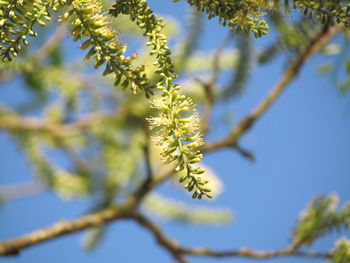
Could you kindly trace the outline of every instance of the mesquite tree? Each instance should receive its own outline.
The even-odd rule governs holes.
[[[312,56],[320,52],[324,55],[337,53],[342,59],[341,65],[326,64],[319,68],[324,74],[339,69],[344,63],[346,72],[350,73],[350,61],[338,46],[349,47],[350,1],[332,0],[305,1],[301,0],[185,0],[190,13],[185,35],[169,47],[168,41],[173,39],[179,24],[173,19],[158,16],[146,0],[0,0],[0,80],[2,85],[13,85],[13,81],[20,80],[23,88],[31,92],[31,99],[20,105],[0,105],[0,127],[19,148],[27,160],[35,176],[34,182],[20,188],[0,189],[1,199],[8,203],[13,196],[22,198],[48,189],[63,199],[87,198],[92,204],[84,216],[71,220],[61,221],[53,225],[20,237],[0,242],[0,255],[16,256],[24,249],[58,237],[79,231],[86,231],[84,246],[88,249],[95,247],[104,235],[108,223],[122,219],[133,220],[150,232],[159,244],[178,262],[187,262],[187,256],[269,258],[284,256],[317,257],[333,263],[350,263],[350,240],[341,237],[328,252],[312,252],[305,248],[319,238],[335,230],[342,231],[350,228],[350,202],[337,209],[337,194],[323,195],[315,198],[301,215],[291,233],[291,244],[285,248],[273,251],[258,251],[250,249],[218,251],[188,247],[173,241],[145,214],[182,222],[202,224],[217,224],[230,222],[231,214],[227,209],[204,207],[207,200],[219,195],[221,182],[219,177],[201,163],[203,154],[225,148],[233,149],[249,160],[255,160],[254,154],[241,146],[240,139],[269,108]],[[226,136],[209,141],[205,139],[215,129],[210,123],[213,110],[243,94],[254,67],[274,62],[278,58],[287,58],[282,76],[266,97],[243,118],[234,125]],[[214,52],[198,52],[206,19],[213,19],[227,29],[227,36]],[[157,187],[168,180],[186,191],[201,207],[194,207],[156,192]],[[350,86],[350,77],[346,75],[338,84],[344,94]],[[257,52],[254,47],[261,39],[268,38],[272,41]],[[75,46],[79,59],[74,61],[66,50]],[[142,39],[142,45],[128,49],[127,44],[133,44],[134,39]],[[61,161],[57,154],[63,155],[66,161]],[[343,36],[332,43],[336,35]],[[171,4],[177,9],[178,0]],[[222,71],[226,78],[219,78]]]

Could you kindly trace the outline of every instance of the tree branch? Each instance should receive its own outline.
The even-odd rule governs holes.
[[[202,248],[191,248],[193,249],[183,248],[181,251],[183,254],[195,256],[202,256],[218,258],[231,257],[243,257],[257,259],[264,259],[282,257],[293,257],[316,258],[331,258],[331,253],[307,252],[296,251],[288,247],[289,248],[279,250],[271,251],[264,251],[254,250],[247,248],[243,248],[238,250],[226,251],[214,251],[210,249]]]
[[[150,179],[148,176],[138,189],[130,196],[129,201],[129,202],[134,203],[135,203],[136,206],[140,205],[141,201],[148,193],[170,177],[173,173],[176,166],[177,165],[171,164],[173,165],[167,165],[165,169],[160,171],[157,175],[153,175]]]
[[[219,257],[236,257],[267,258],[283,256],[314,257],[330,258],[332,254],[307,252],[299,252],[295,247],[274,251],[257,251],[246,249],[218,252],[203,248],[188,248],[182,247],[165,236],[158,227],[148,220],[135,212],[135,208],[141,201],[144,196],[167,178],[173,169],[166,171],[162,174],[151,179],[146,185],[142,185],[123,205],[108,208],[95,213],[89,214],[73,220],[59,222],[51,226],[11,240],[0,242],[0,255],[13,255],[18,254],[20,250],[55,238],[64,235],[77,232],[88,228],[101,226],[111,221],[123,218],[132,218],[153,233],[156,239],[163,247],[167,248],[173,257],[179,262],[186,262],[184,255]],[[223,140],[204,147],[204,151],[214,150],[221,147],[235,146],[238,138],[252,126],[257,118],[262,115],[290,82],[298,73],[305,61],[318,51],[338,32],[343,28],[340,25],[335,27],[326,27],[321,33],[317,34],[297,59],[293,61],[290,67],[288,67],[280,81],[265,99],[245,118],[233,129],[228,137]],[[41,123],[36,122],[24,123],[19,120],[15,121],[4,118],[0,123],[0,129],[15,130],[28,130],[45,131],[55,133],[57,127],[48,128]],[[77,131],[83,128],[101,118],[101,114],[97,114],[73,124],[64,124],[64,130],[69,133]],[[63,136],[60,133],[56,136]]]
[[[133,219],[143,227],[150,231],[158,243],[160,245],[168,251],[173,257],[173,258],[179,262],[186,262],[185,255],[198,256],[202,256],[218,258],[231,257],[243,257],[257,259],[264,259],[280,257],[288,257],[286,256],[294,257],[317,258],[331,258],[332,255],[329,253],[309,252],[305,252],[297,251],[297,247],[293,245],[289,247],[280,250],[270,251],[263,251],[255,250],[244,248],[238,250],[224,251],[216,251],[206,248],[189,248],[181,246],[176,242],[167,237],[158,226],[142,215],[138,213],[134,213],[130,216]]]
[[[14,131],[25,132],[41,132],[49,134],[56,139],[60,139],[64,137],[68,137],[75,134],[79,133],[83,130],[101,121],[119,118],[120,116],[113,114],[107,114],[100,112],[95,112],[82,117],[78,120],[74,122],[65,124],[49,123],[44,120],[36,118],[25,117],[21,117],[11,112],[7,114],[6,110],[0,108],[0,130]]]
[[[127,204],[123,206],[117,206],[105,209],[95,213],[89,214],[73,220],[68,221],[64,220],[54,224],[53,225],[16,238],[1,242],[0,245],[0,255],[15,255],[19,254],[20,250],[24,249],[55,238],[68,234],[77,232],[88,228],[101,226],[111,221],[118,219],[127,217],[128,213],[133,206],[131,204]]]
[[[205,94],[204,111],[202,125],[202,129],[201,129],[203,134],[206,135],[208,131],[208,124],[214,102],[214,91],[215,91],[220,74],[220,59],[224,50],[224,49],[228,42],[231,34],[229,34],[223,41],[216,50],[213,58],[212,65],[213,66],[212,73],[210,81],[206,82],[205,82],[198,78],[196,78],[196,81],[200,83],[202,86]]]
[[[287,256],[317,258],[331,258],[332,254],[328,253],[310,252],[304,252],[298,251],[298,246],[292,245],[284,249],[272,251],[262,251],[247,249],[247,248],[229,251],[216,251],[206,248],[194,248],[182,247],[176,242],[167,237],[158,226],[134,210],[141,199],[134,198],[129,200],[123,205],[111,207],[73,220],[59,222],[51,226],[11,240],[0,242],[0,255],[17,255],[21,250],[58,237],[64,235],[76,232],[93,227],[97,227],[118,219],[132,219],[152,233],[159,244],[167,250],[168,250],[174,259],[181,263],[186,263],[185,255],[213,257],[218,258],[227,257],[243,257],[259,259],[263,259]],[[162,177],[154,182],[159,182],[165,177]],[[158,185],[153,182],[152,186]],[[147,189],[150,191],[151,187]]]
[[[145,217],[138,213],[134,213],[133,215],[132,213],[132,219],[133,219],[140,225],[151,232],[158,243],[161,246],[166,249],[177,262],[183,263],[187,263],[181,248],[179,244],[165,236],[160,228]]]
[[[328,42],[339,32],[343,29],[344,25],[338,25],[334,26],[325,26],[322,31],[315,35],[301,53],[292,61],[283,74],[280,80],[264,99],[254,109],[233,128],[227,137],[212,143],[203,146],[198,148],[203,152],[211,151],[226,147],[235,147],[236,144],[241,135],[242,135],[246,132],[255,124],[256,120],[262,116],[279,96],[292,80],[297,76],[305,62],[322,49],[325,45]]]
[[[56,223],[50,226],[23,236],[5,241],[0,242],[0,255],[17,255],[21,250],[64,235],[81,231],[93,227],[97,227],[118,219],[125,218],[130,218],[136,208],[141,202],[144,196],[153,189],[168,178],[175,167],[171,166],[153,177],[151,180],[146,180],[124,204],[107,208],[97,212],[89,214],[73,220],[67,220]]]

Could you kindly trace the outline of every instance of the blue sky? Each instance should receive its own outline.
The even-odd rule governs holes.
[[[331,80],[317,75],[316,66],[325,59],[317,55],[303,70],[300,75],[286,90],[280,98],[241,140],[241,145],[255,153],[257,160],[254,164],[247,161],[231,150],[222,150],[205,156],[204,161],[221,177],[224,184],[224,192],[211,204],[232,209],[235,219],[231,225],[220,227],[191,227],[183,225],[162,222],[162,227],[167,235],[188,246],[206,246],[218,249],[249,247],[256,249],[277,249],[288,245],[290,230],[293,226],[300,212],[314,196],[335,192],[340,196],[341,204],[350,199],[349,187],[350,183],[350,118],[349,95],[340,95]],[[162,248],[157,245],[150,234],[131,221],[118,221],[109,226],[107,236],[95,251],[88,253],[80,248],[81,233],[66,236],[26,250],[17,258],[0,258],[0,262],[36,263],[45,262],[55,263],[68,262],[172,262],[171,258]],[[49,192],[8,203],[0,209],[0,238],[4,239],[17,236],[51,224],[61,219],[69,219],[81,215],[90,204],[86,201],[64,202]],[[234,123],[247,114],[266,94],[277,81],[282,71],[281,59],[275,63],[255,70],[249,82],[247,92],[237,100],[218,108],[216,114],[229,110],[234,113]],[[0,186],[32,179],[27,163],[16,147],[3,132],[0,132]],[[226,35],[227,29],[219,27],[214,20],[205,25],[206,32],[201,41],[201,48],[205,50],[214,49]],[[185,3],[181,2],[174,4],[169,1],[162,1],[162,5],[154,1],[150,1],[151,6],[159,13],[173,16],[180,21],[184,21],[186,16]],[[14,102],[28,97],[20,88],[15,86],[0,86],[0,97],[2,101]],[[337,238],[348,233],[333,234],[316,242],[312,250],[328,251]],[[318,259],[308,259],[283,258],[265,261],[274,263],[309,262],[324,262]],[[217,262],[228,262],[247,263],[255,260],[236,258],[228,258]],[[215,262],[211,259],[198,258],[189,258],[191,262]],[[215,132],[211,139],[226,134],[227,128]],[[257,41],[259,46],[266,44],[269,37]]]

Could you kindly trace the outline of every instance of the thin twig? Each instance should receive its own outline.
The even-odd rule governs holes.
[[[133,219],[143,227],[150,231],[158,242],[158,244],[165,248],[178,262],[186,262],[184,255],[199,256],[212,257],[216,258],[233,257],[243,257],[255,259],[264,259],[280,257],[288,257],[286,256],[294,257],[317,258],[331,258],[332,255],[330,253],[308,252],[304,252],[298,251],[296,246],[292,245],[283,249],[271,251],[262,251],[245,248],[240,249],[236,250],[222,251],[216,251],[206,248],[192,248],[184,247],[180,245],[176,242],[172,240],[164,234],[160,227],[142,215],[138,213],[134,213],[130,215],[132,219]]]
[[[210,249],[202,248],[195,248],[189,249],[184,247],[181,252],[186,255],[201,256],[212,257],[216,258],[233,257],[243,257],[257,259],[264,259],[282,257],[294,257],[317,258],[331,258],[331,253],[307,252],[296,251],[288,247],[289,248],[279,250],[271,251],[265,251],[253,250],[246,248],[241,249],[237,250],[227,251],[214,251]]]
[[[155,187],[154,182],[155,182],[155,178],[153,174],[151,163],[148,142],[144,147],[144,151],[146,167],[146,178],[143,183],[139,186],[135,192],[131,197],[134,201],[136,204],[140,204],[144,196]],[[161,174],[162,178],[164,177]]]
[[[152,167],[150,158],[149,145],[149,141],[147,141],[147,142],[144,146],[144,152],[146,168],[146,172],[147,172],[146,176],[148,181],[152,181],[153,175]]]
[[[45,42],[43,46],[42,46],[35,52],[33,56],[31,54],[30,57],[30,64],[31,62],[33,67],[36,67],[38,63],[39,63],[59,45],[65,36],[66,35],[67,27],[65,24],[60,24],[56,29],[49,39]],[[8,71],[4,70],[6,71],[0,72],[0,81],[6,81],[10,79],[15,75],[13,71]]]
[[[142,200],[149,192],[155,188],[160,184],[168,179],[172,176],[176,165],[172,164],[167,166],[157,174],[152,176],[151,180],[147,178],[146,179],[141,185],[129,198],[129,202],[135,203],[137,207],[139,205],[140,205]]]
[[[255,162],[256,160],[256,158],[253,152],[250,151],[241,147],[237,142],[234,146],[234,150],[235,148],[236,150],[240,155],[249,160],[252,162]]]
[[[205,82],[198,78],[196,78],[197,82],[198,82],[202,85],[204,92],[205,96],[204,109],[204,114],[202,124],[203,122],[202,128],[202,132],[205,136],[207,134],[208,130],[209,121],[212,109],[212,107],[214,103],[214,94],[220,74],[220,60],[222,53],[230,38],[230,33],[224,40],[216,50],[213,58],[212,65],[213,65],[211,78],[209,82]]]
[[[235,147],[236,144],[239,138],[253,126],[258,118],[260,118],[268,109],[271,105],[279,96],[292,80],[297,76],[305,62],[322,49],[325,45],[328,42],[339,32],[343,29],[343,25],[339,25],[335,26],[325,26],[322,31],[315,35],[310,41],[303,51],[291,62],[289,67],[285,71],[282,77],[276,85],[262,101],[255,108],[232,129],[228,136],[215,142],[200,147],[201,152],[205,152],[227,147]]]
[[[165,236],[160,228],[145,217],[138,213],[134,213],[133,215],[132,213],[132,219],[133,219],[140,225],[151,232],[158,243],[161,246],[166,249],[177,262],[182,263],[187,263],[186,259],[184,257],[184,253],[182,253],[181,248],[179,244]]]
[[[16,184],[3,186],[0,187],[0,200],[3,199],[6,201],[8,201],[23,198],[31,196],[36,195],[43,192],[46,188],[46,185],[42,183],[39,181],[31,181],[27,182],[24,182]]]
[[[45,57],[55,49],[61,42],[64,37],[65,37],[67,29],[67,25],[63,24],[61,24],[57,26],[56,30],[49,39],[45,43],[34,55],[34,59],[38,62],[42,61]]]
[[[90,175],[94,173],[94,170],[90,163],[82,157],[68,144],[65,141],[61,140],[57,142],[59,143],[58,144],[67,155],[74,165],[76,169],[79,173],[84,173],[82,174]]]

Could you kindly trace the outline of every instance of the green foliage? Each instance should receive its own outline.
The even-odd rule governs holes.
[[[350,89],[350,61],[347,57],[342,54],[340,45],[335,44],[329,44],[324,53],[331,56],[334,55],[336,56],[334,61],[330,61],[323,64],[319,66],[317,70],[319,74],[326,75],[330,75],[335,78],[338,90],[341,95],[345,95]],[[343,64],[343,67],[339,66],[339,64]]]
[[[28,39],[27,41],[28,36],[36,37],[37,33],[34,28],[36,25],[45,26],[50,19],[50,11],[58,11],[66,1],[64,0],[41,0],[29,1],[7,0],[2,0],[0,3],[0,50],[3,62],[6,60],[11,61],[13,57],[16,57],[21,49],[29,44]]]
[[[108,17],[102,13],[102,7],[101,3],[95,0],[87,0],[83,1],[72,1],[73,8],[60,17],[60,22],[69,18],[72,20],[72,28],[71,33],[75,41],[85,39],[80,47],[82,50],[89,49],[85,57],[87,59],[94,58],[96,62],[93,68],[97,69],[104,64],[106,65],[102,75],[115,74],[115,81],[114,85],[118,87],[121,82],[123,88],[130,87],[134,94],[140,89],[144,91],[147,97],[153,94],[152,86],[146,76],[143,66],[133,67],[132,63],[136,58],[136,54],[129,57],[124,57],[126,50],[126,45],[121,43],[116,37],[118,33],[112,30],[110,26],[110,22]]]
[[[20,145],[25,151],[30,162],[31,162],[36,175],[46,184],[53,188],[55,184],[55,179],[56,171],[54,167],[50,162],[45,156],[38,144],[40,138],[32,136],[26,136],[23,140],[20,135]]]
[[[209,19],[215,17],[219,17],[219,23],[224,26],[228,25],[233,33],[243,31],[247,33],[251,31],[255,37],[260,37],[265,34],[267,34],[268,26],[266,22],[262,19],[259,19],[267,12],[275,12],[279,7],[281,1],[277,0],[270,1],[268,0],[258,0],[254,1],[246,0],[239,1],[215,0],[186,0],[190,5],[195,7],[198,11],[207,13]],[[285,11],[290,12],[291,5],[295,9],[299,9],[302,13],[310,18],[314,16],[324,24],[327,23],[343,23],[347,26],[350,25],[349,12],[350,14],[350,4],[347,4],[346,1],[320,0],[315,1],[301,0],[285,0],[284,3]],[[173,0],[174,2],[178,2],[180,0]]]
[[[57,194],[61,196],[62,198],[66,199],[70,199],[80,197],[84,197],[88,194],[89,190],[89,185],[86,177],[79,176],[75,174],[70,173],[66,171],[65,171],[60,170],[55,173],[54,178],[54,183],[53,187]]]
[[[161,33],[164,26],[163,21],[155,16],[145,0],[118,1],[109,9],[109,13],[116,17],[120,14],[129,16],[148,39],[147,46],[151,47],[150,54],[157,56],[154,65],[159,76],[155,86],[146,74],[144,65],[135,66],[137,55],[125,56],[127,46],[121,42],[118,31],[112,29],[112,24],[101,3],[97,0],[70,1],[46,0],[37,0],[33,3],[22,1],[3,0],[0,6],[2,32],[0,38],[3,60],[10,60],[17,55],[23,44],[28,45],[27,35],[36,36],[35,25],[46,26],[44,20],[50,21],[50,12],[57,11],[67,6],[69,10],[60,16],[59,22],[68,22],[71,26],[70,32],[75,41],[82,40],[81,50],[89,49],[85,58],[95,60],[94,69],[104,66],[103,75],[114,74],[114,86],[129,87],[134,94],[139,90],[143,90],[148,98],[155,93],[152,88],[156,87],[161,91],[161,95],[153,100],[152,107],[159,111],[158,116],[149,118],[150,125],[157,135],[156,139],[163,150],[162,157],[166,163],[177,162],[176,171],[186,170],[186,175],[181,178],[180,182],[186,182],[185,187],[188,191],[193,192],[193,198],[211,197],[210,190],[206,185],[207,181],[202,179],[200,175],[205,171],[198,167],[194,168],[193,164],[198,163],[202,156],[196,149],[202,144],[199,115],[195,112],[193,100],[179,93],[179,86],[173,82],[177,77],[165,35]],[[251,31],[257,38],[267,33],[267,24],[262,18],[266,11],[275,11],[279,6],[279,1],[269,1],[265,0],[253,1],[228,1],[188,0],[187,2],[198,11],[207,13],[209,18],[218,17],[220,25],[229,26],[231,31],[238,32],[243,31],[247,33]],[[348,8],[343,2],[324,1],[320,2],[312,1],[293,1],[293,7],[302,9],[305,14],[311,17],[314,13],[321,20],[326,23],[333,21],[347,23]],[[240,90],[248,68],[248,60],[241,56],[238,69],[231,84],[227,90],[230,94],[236,90]],[[196,43],[191,40],[184,45],[179,67],[184,67],[185,59],[192,54]],[[44,83],[38,75],[29,73],[26,79],[29,85],[42,89]],[[200,16],[195,13],[192,25],[194,35],[200,32]],[[247,42],[242,42],[240,54],[249,53]],[[285,1],[285,9],[289,10],[290,1]],[[74,97],[78,93],[72,92],[70,98]]]
[[[295,228],[292,233],[295,244],[310,246],[314,241],[316,239],[334,230],[338,230],[339,231],[343,228],[349,229],[350,225],[350,203],[346,203],[342,208],[338,209],[337,210],[338,196],[334,194],[332,194],[327,197],[323,196],[318,197],[310,203],[307,209],[303,212],[301,214],[296,227]]]
[[[302,13],[310,18],[314,17],[314,16],[324,24],[329,23],[343,23],[348,27],[350,24],[350,3],[346,3],[347,1],[322,0],[315,1],[301,0],[293,0],[291,4],[292,4],[294,9],[299,9]],[[286,0],[287,6],[290,1]]]
[[[344,67],[346,75],[345,79],[341,81],[340,85],[339,83],[339,88],[340,92],[344,94],[350,90],[350,61],[349,59],[344,62]]]
[[[200,132],[200,120],[193,100],[181,94],[179,85],[174,82],[177,77],[175,69],[189,73],[210,70],[212,54],[195,53],[202,26],[201,12],[207,13],[209,18],[217,17],[221,25],[228,26],[232,32],[252,32],[257,38],[267,33],[268,26],[263,17],[266,13],[270,14],[272,24],[277,28],[279,36],[275,43],[262,53],[260,61],[267,61],[271,55],[285,48],[297,51],[308,41],[309,33],[315,29],[304,19],[292,25],[284,19],[280,11],[280,1],[258,0],[229,1],[187,0],[188,4],[193,7],[190,24],[190,32],[183,42],[175,58],[177,69],[172,61],[170,49],[167,45],[167,39],[163,32],[164,22],[155,15],[145,0],[116,1],[108,15],[105,8],[110,4],[96,0],[75,0],[71,1],[57,0],[37,0],[33,2],[27,1],[3,0],[0,4],[0,47],[3,60],[11,61],[28,42],[27,36],[37,36],[36,25],[46,26],[46,21],[50,21],[52,12],[60,12],[59,21],[70,25],[70,34],[74,37],[74,41],[82,41],[80,48],[87,51],[85,58],[94,60],[94,69],[104,66],[103,75],[109,75],[116,87],[130,88],[134,94],[141,89],[148,99],[153,95],[156,87],[160,92],[151,101],[151,108],[155,109],[158,115],[154,117],[148,117],[149,124],[162,151],[161,155],[166,164],[176,162],[175,172],[185,171],[184,175],[179,179],[194,198],[211,197],[211,190],[202,176],[205,171],[196,165],[203,156],[196,150],[203,142]],[[68,112],[77,108],[79,94],[83,86],[82,82],[71,77],[57,65],[41,66],[42,62],[26,57],[16,62],[1,64],[0,70],[12,74],[22,73],[27,84],[34,89],[44,91],[44,87],[53,86],[62,97],[62,101],[45,110],[46,122],[58,125],[63,122]],[[110,135],[114,132],[120,132],[116,126],[105,133],[88,129],[92,136],[101,143],[103,161],[106,165],[106,179],[113,190],[107,196],[113,196],[120,187],[128,184],[130,175],[140,160],[140,154],[133,155],[123,149],[118,139]],[[155,57],[153,64],[156,74],[147,76],[145,65],[138,60],[136,54],[126,57],[126,44],[122,42],[119,30],[115,29],[109,14],[115,17],[129,17],[148,40],[146,44],[150,49],[149,54]],[[309,18],[315,17],[325,23],[343,23],[348,26],[349,5],[342,1],[309,1],[295,0],[284,2],[285,11],[290,12],[291,7],[301,10]],[[227,98],[242,90],[249,68],[251,57],[250,39],[246,35],[238,38],[238,52],[228,50],[219,66],[230,64],[237,68],[229,84],[221,93]],[[119,169],[112,162],[114,155],[125,154],[135,156],[129,164],[130,169],[118,179],[112,175]],[[54,170],[37,151],[31,150],[29,154],[41,173],[54,174]],[[63,147],[75,143],[65,138],[63,143],[51,138],[47,130],[42,130],[47,144]],[[140,117],[147,117],[146,113],[155,112],[149,109],[141,113],[136,106],[129,112],[138,122]],[[140,149],[131,143],[126,145],[135,149]],[[142,128],[136,125],[136,131]],[[54,179],[49,179],[51,186]],[[135,153],[141,151],[131,150]]]
[[[232,77],[224,81],[219,77],[214,92],[215,99],[230,99],[243,91],[254,62],[253,38],[247,33],[252,32],[255,38],[267,34],[268,26],[264,16],[269,15],[268,23],[276,30],[275,39],[258,54],[258,62],[265,63],[280,55],[294,56],[302,50],[320,26],[316,19],[328,24],[339,23],[349,24],[349,5],[342,1],[287,1],[280,7],[280,1],[252,0],[233,1],[227,0],[187,0],[191,11],[189,18],[188,31],[176,44],[172,55],[167,41],[178,32],[177,23],[170,19],[164,20],[156,16],[145,0],[119,0],[114,2],[95,0],[38,0],[32,1],[0,0],[0,50],[3,61],[0,65],[0,80],[5,82],[19,76],[24,86],[40,99],[31,101],[41,118],[26,117],[34,112],[27,108],[24,116],[23,107],[0,108],[0,129],[7,129],[27,158],[38,180],[64,199],[87,197],[92,201],[90,212],[110,207],[130,197],[138,186],[143,184],[148,173],[145,168],[148,164],[144,149],[145,145],[150,145],[151,159],[156,155],[157,161],[150,161],[154,176],[163,172],[168,164],[173,164],[172,179],[178,186],[187,191],[195,198],[218,196],[222,186],[220,179],[203,164],[199,164],[202,157],[197,148],[202,145],[201,122],[195,103],[202,107],[206,101],[203,83],[212,79],[213,65],[217,51],[197,51],[204,26],[204,12],[211,18],[216,17],[223,26],[227,25],[232,32],[230,41],[235,41],[237,48],[225,48],[220,51],[217,71],[230,71]],[[292,234],[295,244],[309,246],[318,238],[334,230],[348,229],[350,225],[350,203],[337,210],[337,196],[317,197],[301,216]],[[209,207],[195,207],[151,192],[142,201],[142,209],[154,216],[177,222],[202,225],[225,224],[233,218],[228,210]],[[80,49],[86,50],[86,62],[68,60],[57,46],[42,58],[38,58],[37,52],[24,52],[29,40],[37,44],[45,33],[39,26],[46,27],[56,11],[63,27],[67,26],[73,40],[81,42]],[[330,263],[343,263],[349,261],[349,240],[341,239],[335,245]],[[95,247],[107,231],[105,227],[89,229],[83,244],[88,249]],[[146,46],[139,49],[137,54],[128,55],[125,37],[136,41],[146,38]],[[350,63],[346,57],[344,62],[346,77],[340,84],[341,92],[349,89]],[[49,157],[61,154],[69,159],[68,164],[58,165]],[[293,9],[301,11],[306,15],[300,19],[288,18]],[[335,44],[326,46],[324,54],[329,55],[337,51]],[[177,73],[183,73],[186,77],[178,80],[183,89],[176,83]],[[150,129],[157,147],[148,142]],[[323,69],[324,73],[331,71],[333,67],[329,64]],[[160,148],[163,164],[159,159],[159,151],[153,148]],[[123,93],[119,87],[133,91]],[[90,72],[92,63],[97,72]],[[347,45],[348,37],[343,40]],[[27,36],[39,36],[32,39]]]
[[[61,98],[60,103],[66,104],[70,108],[75,110],[78,106],[78,96],[84,84],[79,79],[77,76],[71,74],[69,67],[63,68],[62,67],[49,64],[44,66],[36,62],[35,59],[29,57],[24,59],[18,59],[14,62],[8,63],[4,63],[0,65],[0,76],[2,72],[10,77],[22,75],[28,88],[36,92],[42,98],[46,98],[47,93],[51,90],[57,91]],[[37,107],[42,105],[45,101],[35,102]]]
[[[135,173],[137,172],[138,164],[142,158],[142,151],[141,147],[145,142],[144,132],[140,130],[138,131],[134,131],[126,143],[126,138],[119,133],[113,126],[108,125],[109,129],[105,130],[101,125],[101,129],[95,130],[95,134],[100,138],[101,146],[101,157],[102,161],[105,165],[105,180],[103,189],[105,189],[105,196],[107,199],[103,202],[113,203],[114,198],[117,193],[123,191],[127,193],[129,187],[136,178],[134,178]]]
[[[84,249],[89,250],[93,250],[99,243],[101,239],[105,233],[105,227],[95,227],[97,228],[92,228],[87,231],[84,236],[82,240],[82,245]]]
[[[70,199],[80,197],[84,197],[88,194],[89,190],[89,184],[86,177],[81,176],[77,174],[72,173],[57,167],[45,156],[44,151],[40,145],[40,141],[38,137],[34,135],[30,135],[24,137],[18,134],[14,134],[17,138],[20,143],[19,144],[27,155],[28,159],[33,166],[33,170],[39,178],[39,182],[40,181],[50,186],[58,195],[64,199]]]
[[[44,156],[42,152],[39,148],[37,144],[39,136],[34,136],[22,131],[13,131],[12,134],[19,144],[22,149],[26,152],[29,159],[33,165],[35,170],[38,177],[48,185],[53,186],[55,178],[55,170],[49,162]],[[16,113],[8,109],[2,108],[0,114],[0,122],[15,123],[20,121]]]
[[[159,144],[163,149],[162,156],[165,163],[169,163],[176,161],[178,165],[175,169],[177,172],[185,169],[188,173],[180,179],[180,183],[188,181],[184,187],[190,192],[194,191],[192,197],[200,199],[204,196],[211,197],[209,188],[205,186],[208,182],[201,179],[200,174],[206,172],[200,168],[194,168],[193,164],[198,163],[203,156],[197,151],[192,151],[202,144],[202,138],[198,131],[200,127],[200,121],[198,115],[194,109],[194,104],[191,99],[179,94],[180,87],[172,82],[177,77],[174,71],[174,66],[170,56],[171,53],[168,47],[166,37],[160,32],[164,26],[161,19],[157,19],[153,12],[148,6],[145,0],[135,0],[133,1],[118,1],[110,11],[112,15],[117,16],[121,13],[129,15],[132,21],[135,21],[138,26],[144,30],[144,35],[150,38],[146,45],[151,47],[150,55],[156,55],[156,60],[154,63],[158,68],[156,71],[160,77],[156,87],[161,91],[161,97],[153,100],[152,105],[155,108],[160,110],[158,117],[149,118],[151,129],[157,130],[158,138],[156,138]]]
[[[349,241],[346,237],[340,239],[336,242],[335,247],[332,252],[332,256],[331,260],[328,261],[328,263],[341,263],[350,262],[350,239]]]
[[[210,72],[212,68],[213,62],[215,55],[215,50],[206,52],[196,51],[190,56],[186,59],[187,61],[185,65],[183,71],[187,74],[198,74],[200,73],[207,77],[206,73]],[[228,70],[236,67],[238,63],[238,57],[239,55],[237,50],[232,49],[226,49],[222,51],[220,59],[218,62],[218,68],[224,70]]]
[[[258,63],[267,63],[271,61],[275,58],[280,54],[288,54],[292,57],[302,49],[308,42],[310,38],[316,30],[320,27],[319,24],[313,22],[309,19],[305,17],[300,18],[296,23],[290,23],[289,21],[281,11],[277,11],[269,15],[269,20],[271,24],[276,31],[277,35],[276,39],[275,39],[261,51],[258,57]]]
[[[317,70],[319,74],[326,74],[331,72],[333,68],[331,64],[330,63],[326,63],[326,64],[321,65]]]
[[[219,24],[224,26],[228,25],[232,32],[238,32],[243,31],[247,33],[251,31],[253,32],[255,37],[260,37],[264,34],[267,34],[268,26],[265,21],[258,18],[256,18],[262,16],[262,9],[267,8],[268,6],[268,1],[250,1],[246,0],[242,1],[230,1],[208,0],[186,0],[190,5],[195,7],[198,11],[207,13],[209,19],[215,17],[219,17]]]
[[[164,219],[188,224],[203,225],[216,225],[227,224],[232,221],[232,216],[230,211],[226,209],[222,209],[206,207],[191,207],[183,203],[163,196],[155,193],[151,193],[146,199],[143,205],[144,208],[151,214]]]

